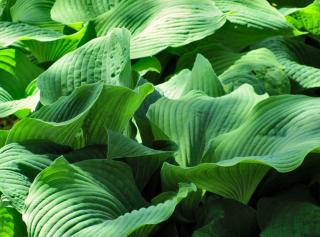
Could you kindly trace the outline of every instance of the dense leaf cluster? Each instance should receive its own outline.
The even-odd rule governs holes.
[[[215,237],[320,237],[320,163],[318,154],[320,149],[320,101],[319,97],[320,77],[320,1],[212,0],[0,0],[0,236],[11,237],[122,237],[126,236]]]

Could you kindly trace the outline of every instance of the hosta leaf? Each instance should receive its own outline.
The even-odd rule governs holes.
[[[91,39],[95,36],[93,26],[90,22],[76,33],[69,35],[64,35],[54,40],[43,41],[36,38],[30,38],[22,39],[21,41],[31,52],[35,56],[39,63],[48,62],[53,62],[59,59],[67,53],[73,51],[78,47],[82,45]]]
[[[40,94],[38,93],[28,96],[25,98],[18,100],[13,99],[9,93],[2,88],[0,88],[0,118],[3,118],[22,110],[23,110],[23,117],[27,115],[31,112],[34,111],[40,99]]]
[[[71,51],[75,49],[85,41],[91,38],[94,34],[92,31],[92,26],[93,25],[89,24],[80,31],[72,35],[64,35],[61,33],[48,29],[42,28],[35,26],[23,23],[10,22],[6,22],[2,21],[0,24],[0,47],[7,47],[17,42],[28,48],[35,57],[41,62],[56,60],[62,56],[66,53]]]
[[[40,139],[45,139],[60,144],[69,145],[75,147],[81,147],[86,144],[105,144],[107,141],[107,129],[111,129],[119,132],[123,132],[134,113],[148,94],[152,92],[153,88],[149,83],[137,88],[135,91],[125,87],[113,86],[105,86],[99,82],[95,84],[84,85],[76,89],[71,95],[62,97],[52,104],[43,107],[29,117],[18,122],[11,130],[8,137],[7,143],[21,141]],[[80,143],[77,142],[80,138]]]
[[[214,0],[214,2],[219,9],[223,12],[226,17],[226,24],[213,35],[201,41],[193,43],[196,44],[187,47],[187,49],[194,49],[195,45],[203,45],[209,44],[215,41],[217,41],[229,47],[238,50],[236,51],[243,49],[253,43],[261,40],[267,37],[278,35],[286,35],[291,36],[295,34],[302,34],[294,29],[292,25],[288,23],[284,16],[279,11],[273,7],[265,0]]]
[[[278,172],[289,172],[299,167],[307,154],[319,147],[319,143],[320,139],[319,134],[320,127],[316,120],[320,110],[319,103],[319,99],[303,96],[286,95],[288,96],[282,96],[272,97],[263,101],[256,105],[246,122],[241,125],[238,129],[222,135],[212,141],[202,162],[208,162],[195,167],[183,169],[183,168],[168,165],[163,168],[163,175],[171,186],[174,179],[176,182],[187,181],[196,183],[202,188],[219,194],[223,196],[235,199],[245,203],[249,200],[251,195],[269,167],[275,168]]]
[[[190,67],[190,63],[196,56],[198,52],[203,53],[208,59],[219,76],[219,78],[223,84],[226,91],[230,92],[241,85],[247,83],[253,86],[257,93],[262,93],[267,92],[272,95],[286,93],[290,92],[290,83],[284,71],[284,66],[280,64],[274,54],[269,50],[264,48],[257,50],[253,50],[243,53],[239,53],[223,46],[217,43],[213,43],[211,44],[201,46],[194,50],[183,55],[178,61],[177,70],[180,70],[185,67]]]
[[[0,23],[0,30],[1,34],[0,45],[2,47],[7,47],[18,41],[22,39],[34,39],[40,41],[51,41],[56,40],[63,36],[63,34],[55,31],[42,28],[30,25],[23,23],[19,23],[7,22],[3,21],[1,22]]]
[[[232,200],[224,199],[218,199],[208,198],[207,200],[198,212],[199,220],[204,226],[198,229],[193,233],[192,237],[228,237],[232,236],[237,237],[241,237],[256,236],[257,232],[257,227],[256,214],[254,209]]]
[[[174,0],[170,1],[152,0],[131,0],[127,1],[122,1],[110,11],[96,18],[95,20],[97,33],[99,36],[106,35],[113,27],[125,27],[132,33],[131,46],[131,58],[138,58],[151,56],[169,47],[179,47],[201,39],[212,34],[225,23],[225,17],[220,10],[216,7],[214,2],[209,0],[200,0],[196,2],[192,0]]]
[[[26,210],[23,216],[28,228],[29,235],[39,237],[44,236],[48,237],[53,236],[88,236],[92,235],[99,236],[127,236],[137,230],[143,232],[143,227],[147,225],[155,225],[169,218],[173,212],[176,205],[191,192],[195,191],[195,187],[191,185],[183,185],[177,193],[164,202],[146,207],[146,203],[135,186],[131,172],[127,165],[121,162],[102,160],[95,160],[79,162],[75,165],[69,165],[64,159],[59,159],[41,173],[36,179],[31,187],[26,203]],[[144,233],[138,236],[146,236]]]
[[[110,129],[119,132],[123,132],[128,125],[129,121],[133,116],[135,112],[139,107],[144,99],[148,95],[153,91],[153,87],[151,84],[147,83],[135,89],[134,91],[126,87],[108,86],[104,86],[100,96],[91,110],[85,121],[83,129],[85,135],[85,139],[87,144],[103,144],[107,143],[107,130]]]
[[[137,61],[132,67],[132,69],[140,74],[140,76],[142,76],[149,72],[153,72],[160,73],[162,69],[161,63],[156,57],[152,56],[150,57],[142,58]]]
[[[111,130],[108,130],[108,150],[107,157],[110,159],[132,158],[155,157],[161,157],[166,158],[172,155],[174,151],[162,150],[156,150],[145,146],[119,133],[115,132]]]
[[[262,231],[260,236],[264,237],[281,236],[285,237],[316,236],[320,234],[320,229],[318,224],[320,220],[320,206],[309,196],[308,191],[304,188],[300,189],[296,188],[283,195],[270,198],[264,198],[259,201],[258,206],[258,221]]]
[[[75,0],[56,0],[53,7],[51,11],[51,15],[54,20],[61,22],[65,24],[70,24],[78,22],[85,22],[91,20],[100,15],[108,11],[114,7],[123,0],[88,0],[84,1],[84,0],[79,1]]]
[[[176,187],[178,182],[194,182],[198,188],[215,193],[227,198],[233,199],[246,204],[250,199],[258,185],[269,169],[267,167],[257,164],[246,164],[245,162],[238,164],[235,162],[229,165],[224,165],[213,163],[202,163],[193,167],[183,167],[172,165],[168,163],[164,163],[161,172],[164,189],[172,189]]]
[[[131,76],[131,71],[129,51],[129,34],[127,30],[117,29],[112,31],[109,35],[92,40],[76,50],[66,55],[52,65],[49,69],[39,76],[38,83],[41,93],[41,103],[48,104],[53,102],[63,95],[68,95],[76,88],[82,85],[102,81],[106,84],[111,85],[121,85],[131,87],[135,86]]]
[[[223,97],[213,98],[199,92],[191,92],[185,96],[177,100],[171,100],[164,97],[151,106],[148,112],[148,116],[152,123],[162,131],[166,135],[179,146],[179,150],[176,156],[176,161],[183,166],[192,166],[199,163],[204,153],[206,145],[208,144],[209,140],[221,134],[232,130],[238,127],[241,123],[245,121],[251,109],[256,103],[265,98],[265,96],[259,96],[255,94],[252,88],[248,85],[244,85],[232,93]]]
[[[284,71],[284,67],[279,63],[273,53],[267,49],[263,48],[261,49],[253,50],[248,52],[244,54],[237,60],[225,71],[219,76],[220,80],[224,84],[224,88],[229,92],[233,90],[241,85],[246,83],[252,85],[257,93],[261,94],[266,92],[270,94],[270,95],[285,94],[290,92],[290,83]],[[220,63],[217,59],[216,64]]]
[[[293,80],[295,87],[299,90],[304,89],[315,88],[320,86],[320,68],[314,67],[319,65],[311,65],[319,63],[319,50],[313,47],[306,45],[301,42],[287,39],[283,38],[277,38],[275,39],[269,39],[257,45],[260,47],[265,47],[271,50],[277,58],[279,62],[285,66],[285,72],[289,79]],[[315,62],[309,62],[313,60]]]
[[[37,66],[32,63],[28,60],[27,56],[23,54],[20,50],[16,49],[2,49],[0,52],[0,85],[9,95],[5,96],[2,92],[4,98],[12,97],[12,99],[20,99],[25,97],[26,93],[25,91],[27,87],[39,74],[43,72],[43,70]]]
[[[63,97],[51,105],[45,106],[29,117],[22,120],[15,124],[8,136],[7,143],[30,140],[46,139],[59,144],[69,145],[73,145],[76,135],[81,132],[81,128],[86,117],[92,107],[97,100],[104,86],[95,84],[96,85],[86,85],[73,92],[69,97]]]
[[[143,144],[147,146],[152,146],[155,139],[152,131],[152,127],[150,122],[148,118],[147,117],[147,112],[149,109],[150,105],[154,103],[159,99],[162,97],[158,91],[154,90],[142,103],[138,110],[135,112],[134,119],[138,128],[139,134]],[[142,85],[148,81],[140,77],[140,80],[138,81],[138,85]]]
[[[52,7],[56,0],[17,0],[11,9],[11,13],[13,22],[22,22],[27,23],[33,25],[37,25],[41,27],[50,28],[54,29],[61,30],[63,26],[60,24],[52,20],[50,15],[50,11]]]
[[[320,2],[319,0],[315,0],[313,3],[303,8],[297,10],[287,16],[286,15],[287,20],[291,23],[298,29],[302,31],[306,31],[311,33],[312,35],[319,36],[320,38]]]
[[[127,163],[129,164],[132,169],[135,180],[140,190],[142,190],[148,182],[150,178],[157,169],[161,166],[164,161],[173,156],[173,154],[176,150],[174,146],[169,146],[172,144],[168,144],[159,142],[156,144],[163,150],[158,150],[151,148],[145,146],[119,133],[117,133],[111,130],[108,130],[108,159],[121,159],[126,158]]]
[[[221,96],[225,94],[224,90],[217,76],[213,70],[211,64],[206,58],[199,54],[196,58],[194,65],[191,71],[187,69],[183,70],[178,74],[174,76],[168,81],[164,83],[157,86],[157,89],[165,96],[170,99],[177,99],[186,94],[192,90],[197,90],[205,92],[208,96],[217,97]]]
[[[4,194],[15,208],[21,212],[23,208],[25,199],[28,193],[28,190],[33,180],[40,171],[45,168],[51,163],[52,159],[58,156],[58,154],[66,150],[65,148],[50,144],[38,141],[37,143],[12,143],[5,146],[0,149],[0,192]]]
[[[3,237],[22,237],[27,236],[26,226],[22,220],[21,214],[17,212],[14,208],[4,205],[3,206],[3,202],[0,202],[0,236]]]

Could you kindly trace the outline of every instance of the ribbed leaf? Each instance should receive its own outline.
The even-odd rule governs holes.
[[[46,28],[50,28],[54,29],[61,30],[63,26],[60,24],[52,20],[50,15],[50,11],[52,7],[56,0],[17,0],[11,9],[11,13],[13,22],[22,22]]]
[[[229,92],[233,90],[241,85],[246,83],[252,85],[257,93],[261,94],[266,92],[272,95],[282,94],[286,94],[290,92],[290,82],[285,74],[284,70],[284,66],[279,63],[273,53],[267,49],[263,48],[261,49],[253,50],[248,52],[244,54],[237,60],[225,71],[219,76],[220,79],[224,85],[224,88]],[[215,64],[219,64],[219,60],[216,60]],[[234,59],[233,54],[230,60]]]
[[[94,33],[93,34],[91,26],[93,25],[89,24],[80,31],[72,35],[64,35],[61,33],[48,29],[42,28],[35,26],[23,23],[7,22],[2,21],[0,24],[0,47],[7,47],[13,44],[18,42],[23,43],[22,46],[28,47],[33,55],[41,62],[56,60],[68,52],[72,51],[92,37],[93,37]]]
[[[220,134],[228,132],[238,127],[241,123],[245,121],[251,109],[256,103],[265,98],[265,96],[259,96],[254,93],[252,87],[245,85],[234,92],[226,96],[215,98],[210,97],[198,92],[191,92],[178,100],[171,100],[164,97],[151,106],[148,112],[148,116],[152,123],[157,127],[173,141],[178,144],[179,150],[176,156],[176,161],[183,166],[192,166],[199,163],[204,153],[206,146],[210,140]]]
[[[27,116],[30,112],[34,111],[40,99],[40,94],[38,93],[28,96],[25,98],[18,100],[13,99],[9,93],[2,88],[0,88],[0,118],[3,118],[15,113],[19,111],[23,110],[23,116],[21,117]]]
[[[51,11],[51,15],[54,20],[61,22],[65,24],[70,24],[78,22],[85,22],[94,18],[108,11],[114,7],[122,1],[122,0],[82,0],[56,0],[53,7]]]
[[[45,168],[51,163],[52,159],[58,156],[57,154],[67,150],[65,148],[50,144],[38,141],[37,143],[23,143],[25,144],[12,143],[5,146],[0,149],[0,192],[4,194],[15,208],[21,212],[23,209],[25,199],[28,193],[28,190],[33,180],[40,171]]]
[[[148,182],[150,178],[157,169],[161,166],[164,161],[173,156],[173,153],[177,150],[170,144],[162,143],[158,142],[158,148],[163,149],[161,150],[153,149],[145,146],[119,133],[113,132],[115,131],[108,130],[108,153],[107,157],[110,159],[121,159],[125,158],[127,162],[133,170],[133,174],[138,187],[141,191]]]
[[[102,81],[108,85],[121,85],[131,87],[135,86],[131,78],[131,71],[129,51],[129,33],[125,30],[116,29],[109,34],[109,35],[92,40],[78,49],[66,55],[55,63],[45,72],[39,76],[38,83],[41,93],[41,102],[44,104],[48,104],[53,102],[61,96],[70,94],[76,88],[84,84],[90,84],[95,82]]]
[[[26,201],[26,210],[23,216],[28,228],[29,235],[38,237],[65,236],[121,236],[127,236],[140,228],[140,237],[146,236],[142,228],[147,225],[154,225],[166,220],[170,217],[174,210],[176,205],[191,192],[195,191],[195,187],[191,185],[185,185],[181,187],[178,193],[167,200],[159,204],[146,207],[146,203],[135,186],[131,172],[128,166],[121,162],[102,160],[95,160],[79,162],[75,165],[69,165],[64,159],[59,159],[41,173],[36,179],[30,189],[29,195]]]
[[[149,83],[141,86],[137,88],[134,91],[130,89],[125,87],[109,86],[105,86],[101,93],[100,97],[92,108],[89,115],[87,116],[83,126],[83,130],[85,138],[87,144],[107,144],[107,130],[110,129],[119,132],[123,132],[128,125],[129,121],[133,116],[135,112],[139,107],[144,99],[153,91],[153,86]]]
[[[318,236],[320,232],[320,228],[318,224],[320,221],[320,207],[310,196],[305,188],[296,188],[286,193],[276,197],[261,199],[258,204],[258,221],[262,230],[261,235],[263,237],[267,237],[280,236],[287,237],[314,236]]]
[[[9,46],[18,41],[25,38],[38,40],[39,41],[51,41],[56,40],[63,36],[63,34],[55,31],[42,28],[30,25],[23,23],[19,23],[7,22],[3,21],[1,22],[0,23],[0,33],[1,37],[0,40],[0,45],[1,47],[5,47]]]
[[[76,136],[80,136],[81,128],[86,117],[92,107],[99,97],[104,86],[95,84],[97,85],[89,85],[83,86],[77,90],[68,97],[63,97],[54,103],[50,105],[42,107],[41,109],[31,115],[30,118],[26,118],[16,123],[10,131],[7,141],[7,143],[30,140],[41,139],[45,139],[60,144],[71,145],[75,142]]]
[[[0,84],[3,89],[14,99],[19,99],[27,97],[25,91],[27,87],[43,70],[37,66],[30,62],[26,56],[20,50],[16,49],[2,49],[0,52]],[[5,98],[10,97],[8,96],[4,96]]]
[[[226,24],[213,35],[201,41],[193,43],[195,44],[186,47],[188,51],[193,50],[196,46],[203,45],[207,45],[216,40],[226,46],[237,50],[241,50],[253,43],[260,41],[270,36],[283,35],[293,36],[295,34],[302,34],[294,29],[292,25],[288,23],[284,16],[279,11],[273,7],[265,0],[214,0],[214,2],[219,9],[223,12],[227,19]]]
[[[199,54],[196,59],[193,67],[191,71],[187,69],[183,70],[178,74],[174,76],[168,81],[164,83],[157,86],[157,89],[165,96],[170,99],[177,99],[184,95],[193,90],[197,90],[202,91],[208,95],[213,97],[217,97],[221,96],[225,94],[224,90],[217,76],[213,70],[211,64],[206,58]]]
[[[151,56],[169,47],[179,47],[201,39],[212,34],[225,23],[225,17],[219,9],[215,5],[213,1],[207,0],[200,0],[196,2],[192,0],[172,0],[168,1],[156,0],[127,0],[120,3],[110,11],[96,18],[95,20],[97,33],[99,36],[106,35],[113,27],[125,27],[132,33],[131,46],[131,58],[138,58]]]
[[[280,63],[285,66],[285,72],[288,78],[294,82],[295,87],[299,90],[304,89],[315,88],[320,87],[320,69],[311,64],[317,64],[320,58],[318,49],[304,44],[298,41],[290,40],[283,38],[273,39],[265,41],[258,45],[260,47],[265,47],[272,51],[277,58]]]
[[[203,45],[190,52],[185,53],[178,61],[177,69],[178,71],[185,67],[190,67],[191,62],[199,52],[204,54],[207,57],[215,71],[219,76],[219,78],[223,84],[226,91],[230,92],[241,85],[247,83],[253,86],[258,93],[262,93],[266,92],[272,95],[285,93],[289,93],[290,89],[289,81],[284,71],[284,66],[280,64],[274,54],[267,49],[252,50],[247,52],[239,53],[218,43],[212,43],[208,45]]]
[[[43,41],[36,38],[30,38],[22,39],[23,44],[27,47],[36,58],[39,63],[48,62],[53,62],[59,59],[67,53],[73,51],[78,47],[82,45],[91,39],[95,36],[93,25],[89,23],[77,32],[73,34],[69,35],[64,35],[54,40]]]
[[[207,153],[206,161],[210,160],[215,161],[222,165],[229,165],[237,163],[243,160],[248,160],[269,166],[281,172],[289,172],[301,165],[305,156],[310,152],[319,147],[320,137],[318,131],[320,131],[320,125],[316,122],[318,117],[320,118],[320,108],[319,99],[305,96],[293,95],[288,95],[284,96],[278,96],[267,99],[258,104],[254,109],[248,120],[236,130],[227,134],[221,136],[211,143],[211,146]]]

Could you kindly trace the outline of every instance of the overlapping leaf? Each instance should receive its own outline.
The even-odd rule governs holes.
[[[174,0],[170,1],[152,0],[131,0],[127,1],[123,1],[110,11],[96,18],[95,20],[97,33],[99,36],[106,35],[113,27],[125,27],[132,33],[131,46],[131,58],[139,58],[153,55],[169,47],[179,47],[203,38],[212,34],[225,23],[225,17],[221,11],[216,7],[214,1],[204,0],[200,0],[196,2],[189,0]]]
[[[282,96],[272,97],[261,102],[255,106],[247,121],[237,129],[212,140],[202,160],[204,163],[194,167],[184,168],[167,164],[163,169],[162,177],[166,180],[170,187],[174,184],[174,180],[178,181],[185,180],[192,181],[202,188],[242,202],[248,202],[256,187],[267,171],[269,166],[275,169],[279,172],[289,172],[300,166],[303,160],[308,153],[318,148],[320,139],[319,134],[319,125],[316,121],[320,110],[319,103],[319,99],[302,96],[288,96]]]
[[[192,166],[198,164],[204,154],[205,149],[210,139],[214,138],[220,134],[228,132],[238,127],[247,117],[250,111],[255,104],[265,98],[265,96],[259,96],[254,93],[252,87],[245,85],[234,92],[223,97],[213,98],[199,92],[191,92],[178,100],[171,100],[164,97],[151,106],[148,112],[148,116],[152,123],[162,131],[166,135],[179,146],[179,151],[176,157],[176,161],[183,166]]]
[[[273,39],[267,40],[259,44],[258,46],[267,48],[271,50],[277,58],[280,63],[284,65],[286,76],[293,81],[295,86],[297,90],[303,90],[312,88],[316,88],[320,86],[319,76],[320,74],[319,63],[319,49],[306,45],[300,41],[291,40],[283,38],[277,38]]]
[[[84,84],[88,84],[98,82],[103,82],[108,85],[121,85],[131,87],[135,86],[131,76],[131,68],[129,50],[129,33],[125,30],[118,29],[113,31],[107,36],[98,38],[91,41],[74,51],[66,55],[52,65],[49,69],[39,76],[38,83],[41,93],[41,103],[48,104],[53,102],[63,95],[68,95],[76,88]]]
[[[141,196],[134,183],[130,169],[124,163],[113,161],[93,160],[80,162],[75,165],[70,165],[64,159],[59,159],[48,168],[43,171],[37,178],[30,189],[29,195],[26,201],[27,208],[23,216],[28,228],[29,236],[44,236],[48,237],[57,235],[62,236],[86,236],[90,235],[103,236],[127,236],[136,231],[141,231],[139,236],[146,236],[147,231],[143,227],[150,229],[150,225],[154,225],[164,221],[171,216],[176,205],[191,192],[195,191],[195,187],[187,185],[181,187],[177,194],[174,195],[164,202],[148,206]]]

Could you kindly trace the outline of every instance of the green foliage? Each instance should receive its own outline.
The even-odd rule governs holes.
[[[0,0],[0,237],[126,237],[168,236],[177,237],[289,237],[320,236],[319,194],[320,108],[319,90],[320,84],[320,1],[214,0]]]

